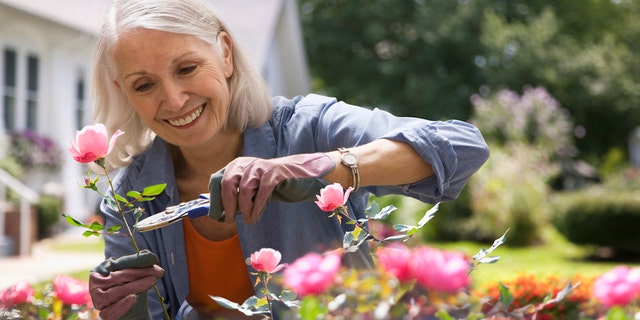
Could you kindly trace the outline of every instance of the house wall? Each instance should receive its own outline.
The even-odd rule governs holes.
[[[39,72],[37,99],[38,105],[35,128],[37,132],[52,138],[62,149],[63,164],[60,171],[53,174],[38,172],[28,172],[26,179],[28,185],[36,192],[57,193],[64,196],[63,213],[82,219],[89,218],[95,211],[99,198],[96,193],[77,187],[87,172],[87,166],[76,163],[67,153],[68,146],[76,131],[89,121],[88,65],[94,37],[91,17],[100,17],[104,8],[103,4],[93,6],[88,2],[82,2],[86,16],[70,15],[64,7],[72,4],[62,0],[58,11],[46,6],[47,10],[39,11],[25,2],[0,0],[0,122],[3,118],[3,66],[2,57],[4,48],[15,49],[18,59],[18,101],[26,100],[26,56],[38,56]],[[229,25],[239,43],[267,80],[274,95],[294,96],[309,93],[309,80],[295,0],[265,0],[258,3],[251,0],[236,0],[232,3],[225,0],[211,0],[220,15]],[[18,108],[20,112],[16,119],[16,129],[21,130],[27,127],[25,108],[23,104]],[[85,98],[83,108],[78,108],[78,81],[85,81],[83,92]],[[6,124],[0,123],[0,137]],[[78,117],[78,110],[84,111],[84,117]]]
[[[38,88],[36,96],[37,105],[34,131],[53,139],[61,149],[63,163],[60,172],[55,173],[33,172],[25,172],[24,180],[29,187],[38,193],[52,192],[64,195],[64,213],[85,217],[89,215],[88,202],[96,201],[81,188],[69,187],[77,185],[86,171],[71,159],[66,150],[79,124],[78,113],[78,82],[88,78],[87,68],[93,36],[37,17],[4,5],[0,5],[0,58],[6,49],[15,51],[17,60],[16,104],[15,131],[28,129],[26,114],[27,84],[27,56],[38,57]],[[0,79],[0,91],[4,91],[4,79]],[[0,63],[0,75],[4,75],[3,67],[4,63]],[[0,111],[6,107],[0,98]],[[0,130],[4,130],[6,123],[2,123]],[[84,92],[85,98],[89,94]]]

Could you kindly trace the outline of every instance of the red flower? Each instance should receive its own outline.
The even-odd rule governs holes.
[[[284,280],[286,285],[299,295],[303,296],[308,295],[319,294],[323,292],[331,286],[334,278],[341,266],[341,257],[335,253],[330,253],[324,256],[317,253],[309,253],[295,261],[284,270]]]
[[[322,210],[326,212],[331,212],[340,207],[345,205],[353,188],[349,187],[345,192],[343,188],[339,183],[335,183],[325,187],[320,190],[320,195],[316,195],[318,201],[314,201],[319,207]]]
[[[468,287],[471,282],[469,275],[470,262],[464,254],[457,252],[442,251],[437,249],[426,247],[420,247],[413,251],[409,265],[414,278],[425,288],[442,292],[455,292]]]
[[[623,306],[627,304],[637,297],[640,290],[640,268],[631,268],[624,266],[618,266],[596,279],[593,285],[593,290],[595,298],[606,306]]]
[[[379,266],[386,272],[396,277],[400,281],[408,281],[413,279],[409,263],[411,255],[411,251],[406,246],[399,244],[393,244],[385,247],[381,247],[376,251],[376,255]]]
[[[59,275],[53,279],[53,290],[57,298],[67,305],[86,305],[90,303],[90,297],[88,287],[86,283],[66,275]]]
[[[82,163],[89,163],[106,157],[106,156],[114,147],[118,137],[125,132],[118,130],[112,135],[110,139],[108,137],[106,128],[103,124],[99,123],[98,124],[86,126],[80,131],[76,131],[76,137],[75,141],[71,141],[71,145],[69,151],[74,159],[75,160]]]
[[[263,248],[256,252],[251,254],[250,259],[251,266],[256,270],[260,272],[273,273],[280,271],[286,264],[279,264],[281,258],[281,254],[279,251],[269,248]]]
[[[34,296],[34,290],[27,281],[21,281],[10,287],[0,291],[0,306],[8,308],[21,304],[31,302]]]

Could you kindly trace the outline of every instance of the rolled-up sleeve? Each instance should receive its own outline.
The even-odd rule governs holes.
[[[457,120],[443,121],[433,121],[412,117],[399,117],[380,109],[369,109],[352,105],[322,96],[311,95],[303,98],[297,103],[288,126],[289,134],[293,134],[302,141],[314,141],[315,151],[329,151],[341,147],[351,147],[364,144],[379,139],[387,139],[407,143],[415,149],[425,162],[432,166],[434,175],[426,179],[412,184],[395,186],[374,186],[363,188],[377,195],[402,194],[430,203],[453,200],[458,196],[470,177],[474,173],[485,163],[489,156],[489,149],[478,128],[469,123]],[[308,152],[312,150],[297,150]]]

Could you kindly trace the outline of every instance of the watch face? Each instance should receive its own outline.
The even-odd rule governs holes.
[[[350,153],[345,153],[347,154],[343,154],[342,159],[343,163],[348,166],[353,166],[358,164],[358,160],[356,156],[354,154]]]

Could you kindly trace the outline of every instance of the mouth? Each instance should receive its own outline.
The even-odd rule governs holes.
[[[188,115],[184,117],[176,119],[166,120],[171,125],[176,127],[180,127],[188,125],[194,121],[201,115],[204,108],[204,104],[200,106],[195,110],[195,111]]]

